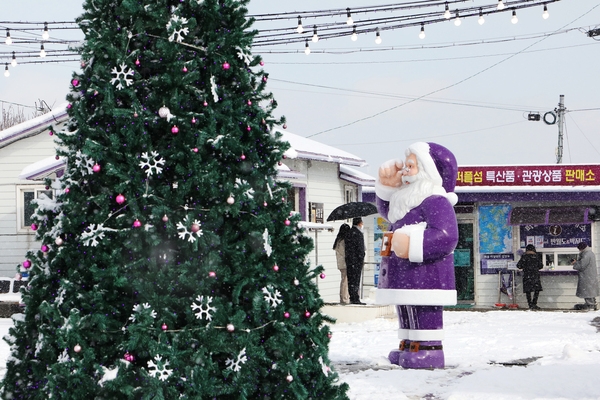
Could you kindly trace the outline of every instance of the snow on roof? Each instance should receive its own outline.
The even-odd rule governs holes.
[[[337,163],[362,167],[367,165],[366,161],[355,155],[325,144],[276,128],[275,131],[282,133],[282,140],[287,141],[296,153],[298,158]]]
[[[19,139],[41,133],[41,132],[47,128],[49,124],[56,123],[60,123],[64,121],[68,118],[67,111],[67,103],[64,103],[47,113],[32,119],[13,126],[4,130],[0,131],[0,147],[3,147]]]
[[[19,179],[24,180],[39,180],[44,178],[50,175],[58,170],[63,169],[66,162],[66,158],[61,157],[57,160],[55,156],[52,156],[31,164],[24,168],[19,176]]]
[[[297,171],[291,170],[286,164],[282,163],[276,166],[277,172],[277,177],[280,178],[292,178],[296,179],[299,178],[303,178],[306,176],[305,175]]]
[[[367,186],[373,186],[374,188],[375,182],[375,178],[365,173],[352,168],[348,167],[344,165],[340,165],[340,178],[346,180],[350,182],[355,183],[364,187]]]

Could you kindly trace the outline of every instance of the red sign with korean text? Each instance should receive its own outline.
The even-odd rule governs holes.
[[[547,166],[489,166],[459,167],[456,185],[460,187],[471,186],[585,186],[600,185],[600,165],[549,165]]]

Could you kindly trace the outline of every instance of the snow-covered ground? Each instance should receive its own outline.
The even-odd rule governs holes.
[[[572,399],[583,400],[600,399],[600,335],[594,325],[600,323],[600,312],[538,312],[515,310],[494,310],[486,312],[466,311],[446,311],[444,315],[446,338],[444,342],[447,367],[443,370],[406,370],[389,364],[386,357],[390,349],[399,344],[396,333],[397,323],[394,319],[377,319],[361,323],[343,323],[334,325],[330,356],[343,381],[350,385],[349,397],[354,400],[446,399],[451,400],[553,400]],[[5,361],[8,355],[8,346],[3,341],[0,345],[0,376],[4,375]],[[4,336],[12,324],[11,319],[0,319],[0,335]],[[505,366],[514,362],[528,366]]]

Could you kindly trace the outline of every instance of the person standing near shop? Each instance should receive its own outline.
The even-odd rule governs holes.
[[[363,224],[363,220],[359,217],[353,219],[353,225],[346,236],[345,243],[345,258],[347,271],[348,285],[350,304],[365,304],[360,301],[360,282],[364,264],[365,252],[364,236],[362,232]]]
[[[340,304],[347,304],[350,302],[349,298],[348,283],[347,272],[347,268],[345,258],[345,239],[347,235],[351,228],[348,224],[344,223],[340,227],[338,234],[334,242],[333,247],[336,253],[337,266],[340,271],[341,275],[340,290]]]
[[[578,271],[578,280],[576,294],[577,297],[584,298],[585,302],[584,304],[576,304],[574,309],[583,310],[593,310],[597,309],[597,306],[595,297],[599,295],[598,274],[596,264],[595,255],[585,242],[580,242],[577,247],[580,252],[576,260],[572,260],[573,268]]]
[[[536,251],[536,247],[530,244],[526,246],[526,252],[521,257],[517,264],[517,268],[523,270],[523,291],[525,292],[529,308],[532,310],[538,310],[541,308],[537,304],[539,293],[542,289],[539,270],[543,269],[543,265]]]

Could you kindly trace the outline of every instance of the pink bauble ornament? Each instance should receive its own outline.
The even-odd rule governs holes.
[[[185,72],[183,73],[188,72],[188,70],[186,66],[185,65],[182,69],[182,71]]]
[[[169,328],[167,326],[164,322],[161,327],[162,330],[165,331]]]
[[[135,360],[134,356],[131,354],[127,352],[128,353],[125,353],[123,358],[127,361],[132,362]]]
[[[226,63],[223,63],[222,67],[224,67],[222,68],[226,70],[230,69],[230,64],[228,62],[224,62]]]
[[[248,130],[246,131],[251,131],[251,127],[249,126],[248,125],[246,129]]]
[[[303,354],[300,354],[299,357],[301,359],[303,359]]]
[[[162,217],[162,221],[164,222],[167,222],[169,219],[167,215],[166,214]]]
[[[68,109],[72,108],[72,104],[70,102],[67,106]]]
[[[308,311],[306,311],[304,315],[306,316],[304,317],[308,317],[307,318],[311,316],[311,313]]]
[[[241,160],[245,160],[246,156],[243,154],[240,156]]]
[[[284,315],[285,318],[289,318],[290,316],[289,312],[285,312]]]
[[[234,204],[235,200],[233,197],[234,196],[229,196],[231,197],[228,197],[226,201],[227,201],[227,203],[231,205]]]
[[[278,270],[279,272],[279,266],[278,265],[274,265],[273,268],[273,270],[277,272]]]
[[[247,103],[249,106],[252,105],[252,101],[250,100],[248,100]]]
[[[138,113],[136,112],[135,111],[133,115],[135,119],[136,118],[138,117]]]
[[[327,334],[327,335],[330,340],[332,338],[332,334],[330,333]]]
[[[97,96],[99,92],[96,90],[94,92],[94,96]]]
[[[194,148],[191,150],[195,153],[198,153],[199,149],[198,151],[198,148]]]
[[[142,226],[142,224],[137,218],[133,223],[133,227],[136,228],[138,228]]]
[[[59,160],[60,157],[57,155],[55,157],[56,160]]]
[[[82,349],[80,345],[78,344],[74,346],[74,349],[73,347],[74,352],[79,353]]]
[[[64,192],[68,194],[70,191],[70,187],[69,189],[68,187],[64,189]]]
[[[191,121],[192,124],[195,124],[197,121],[194,116]]]
[[[55,240],[55,244],[59,246],[63,245],[64,242],[62,238],[61,237],[57,237]]]
[[[136,59],[135,64],[137,66],[141,65],[140,64],[140,60],[138,59]]]
[[[267,207],[268,205],[267,201],[266,203],[265,201],[263,204],[264,207]]]
[[[22,264],[25,269],[27,269],[31,267],[31,262],[28,260],[24,260]]]
[[[287,226],[289,226],[291,222],[287,219],[284,221],[284,224]]]
[[[263,76],[262,80],[263,82],[267,82],[267,77],[265,76]]]
[[[72,85],[74,86],[78,86],[79,82],[77,79],[73,79],[72,81]]]
[[[287,375],[286,380],[287,382],[291,383],[293,380],[293,376],[291,375]]]
[[[96,163],[93,167],[92,169],[94,173],[100,172],[101,168],[101,166],[100,165]]]
[[[212,278],[216,277],[216,273],[214,271],[210,271],[208,275],[210,275],[208,276]]]
[[[262,61],[260,61],[260,65],[263,66],[264,66],[264,62]]]
[[[191,231],[195,233],[199,231],[200,229],[200,225],[195,223],[191,225]]]
[[[53,136],[54,132],[52,131],[50,131],[48,132],[49,136]]]
[[[229,332],[233,332],[235,329],[234,325],[232,324],[228,324],[227,327],[226,327]]]
[[[41,247],[41,251],[45,253],[49,251],[49,247],[46,245],[42,245]]]
[[[203,103],[204,108],[205,107],[209,105],[208,104],[205,100]]]
[[[283,126],[283,129],[287,129],[287,125],[285,123]]]
[[[126,199],[122,194],[118,194],[116,198],[116,202],[119,204],[123,204],[126,200]]]
[[[31,229],[34,231],[36,231],[38,228],[37,224],[33,223],[32,225],[31,223]]]
[[[179,129],[176,125],[172,127],[171,130],[172,134],[177,134],[179,131]]]
[[[320,276],[321,279],[325,279],[326,277],[325,273],[321,273]]]

